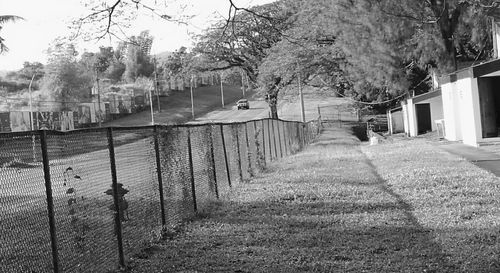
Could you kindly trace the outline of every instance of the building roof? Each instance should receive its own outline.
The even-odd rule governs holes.
[[[412,99],[414,104],[429,99],[443,95],[440,88],[436,90],[415,96],[414,96],[409,99]]]
[[[454,82],[458,80],[466,78],[489,77],[496,76],[500,76],[500,59],[495,59],[490,61],[475,65],[455,71],[446,75],[441,77],[439,81],[441,85],[444,84]]]

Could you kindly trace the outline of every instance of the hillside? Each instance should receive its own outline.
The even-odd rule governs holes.
[[[191,98],[189,88],[184,91],[174,91],[170,96],[160,97],[160,104],[161,112],[157,114],[156,105],[154,105],[155,109],[154,120],[156,124],[178,124],[186,122],[192,119],[191,108]],[[211,111],[222,108],[222,103],[220,90],[220,86],[208,86],[197,88],[193,90],[194,98],[195,117],[200,116]],[[151,117],[150,110],[148,109],[143,112],[131,115],[120,119],[105,123],[104,126],[142,126],[151,124]],[[226,107],[231,107],[236,101],[242,97],[241,86],[234,86],[224,85],[224,102]],[[247,92],[246,97],[250,97],[254,94]]]

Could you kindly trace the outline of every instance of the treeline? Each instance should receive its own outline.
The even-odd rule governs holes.
[[[295,89],[298,82],[327,88],[338,95],[351,97],[366,106],[385,108],[395,104],[406,95],[429,92],[436,77],[465,66],[492,58],[492,20],[500,15],[498,1],[454,0],[441,1],[405,0],[333,0],[282,0],[244,10],[233,6],[231,18],[222,19],[199,36],[195,50],[210,59],[211,69],[242,68],[252,83],[273,97],[291,87]]]

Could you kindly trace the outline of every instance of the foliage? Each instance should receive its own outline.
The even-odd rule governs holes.
[[[187,13],[184,4],[174,0],[114,0],[110,1],[104,0],[83,0],[82,3],[87,10],[85,14],[75,19],[72,23],[70,27],[73,33],[73,39],[80,38],[84,40],[100,40],[104,38],[117,38],[123,41],[132,41],[123,30],[132,27],[137,18],[141,16],[146,16],[158,19],[161,21],[176,23],[186,23],[192,16]]]
[[[12,15],[0,15],[0,31],[5,23],[18,21],[19,20],[23,20],[23,18],[18,16]],[[7,47],[5,43],[5,39],[0,36],[0,54],[6,52],[8,52],[9,48]]]
[[[0,90],[4,90],[8,93],[12,93],[27,89],[29,84],[24,82],[20,83],[15,81],[12,81],[0,80]]]
[[[249,10],[252,12],[241,12],[236,14],[231,22],[221,20],[205,31],[205,33],[198,37],[198,42],[194,50],[195,53],[204,54],[208,63],[213,63],[209,70],[224,70],[234,67],[239,67],[244,70],[253,84],[256,84],[260,63],[267,54],[267,50],[282,39],[282,34],[286,29],[290,27],[288,20],[292,14],[283,0],[268,4],[254,7]]]
[[[130,43],[126,44],[125,63],[125,69],[123,77],[126,82],[134,82],[137,77],[141,76],[150,77],[154,70],[154,65],[150,57],[151,46],[153,42],[153,38],[148,31],[142,31],[139,36],[132,36],[130,39]]]
[[[90,97],[91,89],[93,84],[92,76],[87,73],[86,69],[77,62],[76,56],[78,55],[73,44],[58,43],[49,49],[49,62],[45,68],[45,74],[42,85],[44,90],[50,90],[55,99],[63,102],[63,110],[66,106],[64,103],[71,101],[85,99]]]

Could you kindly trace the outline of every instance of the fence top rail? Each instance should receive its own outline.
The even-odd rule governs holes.
[[[115,131],[147,130],[152,130],[152,132],[155,128],[181,128],[200,127],[210,125],[210,126],[239,125],[245,124],[251,122],[256,122],[264,120],[276,120],[285,123],[308,124],[317,120],[311,120],[304,122],[279,119],[263,118],[262,119],[258,119],[239,122],[218,122],[214,123],[206,122],[208,123],[187,124],[167,125],[157,124],[153,125],[135,126],[111,126],[88,128],[83,128],[67,131],[51,130],[37,130],[31,131],[9,132],[0,132],[0,136],[4,137],[7,136],[27,136],[40,135],[42,131],[44,131],[50,135],[60,135],[77,134],[94,132],[95,133],[100,132],[104,132],[110,128]]]

